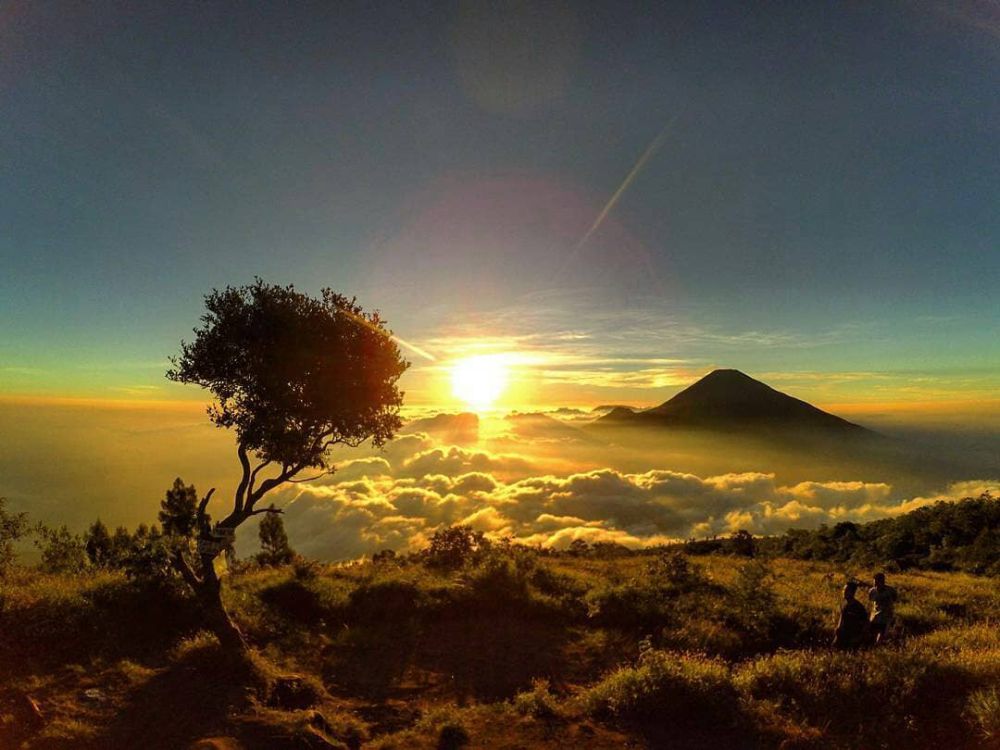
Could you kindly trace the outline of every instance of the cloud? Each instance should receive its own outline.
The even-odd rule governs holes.
[[[497,455],[483,450],[470,450],[456,446],[434,448],[418,453],[403,462],[399,469],[400,474],[404,476],[419,477],[431,474],[442,474],[450,476],[472,472],[507,475],[531,473],[533,466],[527,459],[516,455]]]
[[[855,481],[805,481],[782,486],[770,472],[743,472],[705,476],[662,469],[634,473],[608,467],[560,474],[538,472],[536,463],[522,456],[454,446],[430,446],[426,436],[405,436],[389,444],[384,455],[350,461],[324,484],[301,485],[284,489],[285,522],[294,547],[308,556],[329,560],[353,558],[387,548],[405,552],[421,548],[436,528],[463,522],[495,538],[508,536],[528,544],[562,549],[576,539],[615,542],[635,549],[694,536],[724,534],[741,529],[765,535],[848,520],[864,521],[893,516],[940,500],[978,494],[997,482],[965,482],[952,485],[941,493],[898,499],[888,483]]]

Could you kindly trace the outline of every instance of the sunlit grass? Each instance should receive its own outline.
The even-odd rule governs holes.
[[[442,736],[484,745],[517,739],[544,747],[550,722],[588,725],[594,747],[620,747],[625,737],[663,727],[692,732],[712,731],[752,737],[762,748],[787,741],[815,747],[902,746],[933,746],[947,729],[959,747],[997,741],[997,686],[1000,682],[1000,602],[996,579],[957,573],[893,573],[889,580],[901,591],[900,630],[891,646],[847,655],[828,648],[844,577],[870,574],[825,563],[767,560],[765,578],[747,578],[748,561],[724,556],[688,557],[679,562],[649,554],[605,558],[542,555],[509,549],[454,568],[433,568],[414,560],[268,568],[240,566],[226,578],[226,604],[259,653],[254,671],[265,681],[284,671],[304,675],[329,691],[372,706],[409,694],[415,711],[401,726],[363,719],[339,702],[324,709],[343,736],[369,737],[373,747],[438,747]],[[56,718],[46,731],[49,743],[94,742],[101,738],[99,712],[79,701],[81,685],[99,683],[119,712],[159,676],[214,664],[215,640],[198,629],[191,602],[181,591],[157,610],[154,598],[120,575],[100,572],[86,577],[44,575],[19,568],[3,587],[5,631],[0,634],[0,665],[11,688],[38,697]],[[256,720],[288,734],[307,730],[301,716],[261,706]],[[744,582],[761,580],[771,595],[758,610],[739,591]],[[28,658],[14,662],[5,657],[17,652]]]

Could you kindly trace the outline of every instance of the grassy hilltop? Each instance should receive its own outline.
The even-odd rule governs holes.
[[[868,576],[869,570],[838,563],[665,552],[628,554],[598,547],[551,555],[504,545],[478,550],[472,547],[330,567],[300,561],[281,567],[238,566],[227,578],[227,605],[257,650],[250,662],[229,662],[208,635],[197,631],[194,605],[180,587],[140,585],[116,571],[61,576],[14,568],[3,587],[0,633],[0,748],[216,748],[701,747],[1000,748],[1000,580],[960,572],[910,571],[889,577],[902,596],[898,611],[901,628],[892,646],[849,654],[828,649],[844,575]]]

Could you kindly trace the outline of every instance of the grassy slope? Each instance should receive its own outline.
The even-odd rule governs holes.
[[[261,652],[256,665],[225,664],[209,638],[197,633],[189,602],[182,594],[145,594],[112,573],[70,579],[22,571],[4,586],[0,635],[0,748],[157,748],[214,747],[440,747],[467,734],[473,747],[662,747],[698,747],[724,742],[733,747],[1000,747],[1000,587],[997,580],[954,573],[914,573],[892,577],[902,596],[898,645],[862,654],[837,654],[826,649],[845,572],[832,565],[779,560],[764,570],[739,571],[744,561],[721,557],[696,558],[694,573],[671,572],[651,554],[606,560],[512,554],[452,573],[431,572],[419,564],[250,570],[231,576],[226,596],[237,618]],[[279,707],[254,688],[280,672],[302,674],[310,708],[294,710],[295,698]],[[774,600],[745,594],[757,573]],[[44,718],[34,719],[24,696],[37,701]]]

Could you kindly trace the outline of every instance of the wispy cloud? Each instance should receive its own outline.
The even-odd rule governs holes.
[[[531,370],[531,376],[545,384],[570,386],[581,389],[661,389],[685,385],[715,366],[716,361],[730,362],[742,359],[742,352],[800,350],[833,345],[871,332],[850,323],[815,334],[791,330],[732,329],[720,325],[693,322],[693,315],[672,308],[661,300],[643,298],[618,310],[594,309],[586,303],[592,295],[585,289],[573,291],[563,290],[527,295],[509,306],[444,324],[420,341],[420,345],[437,356],[438,363],[421,367],[427,373],[447,371],[454,359],[481,354],[508,353],[513,366]]]

